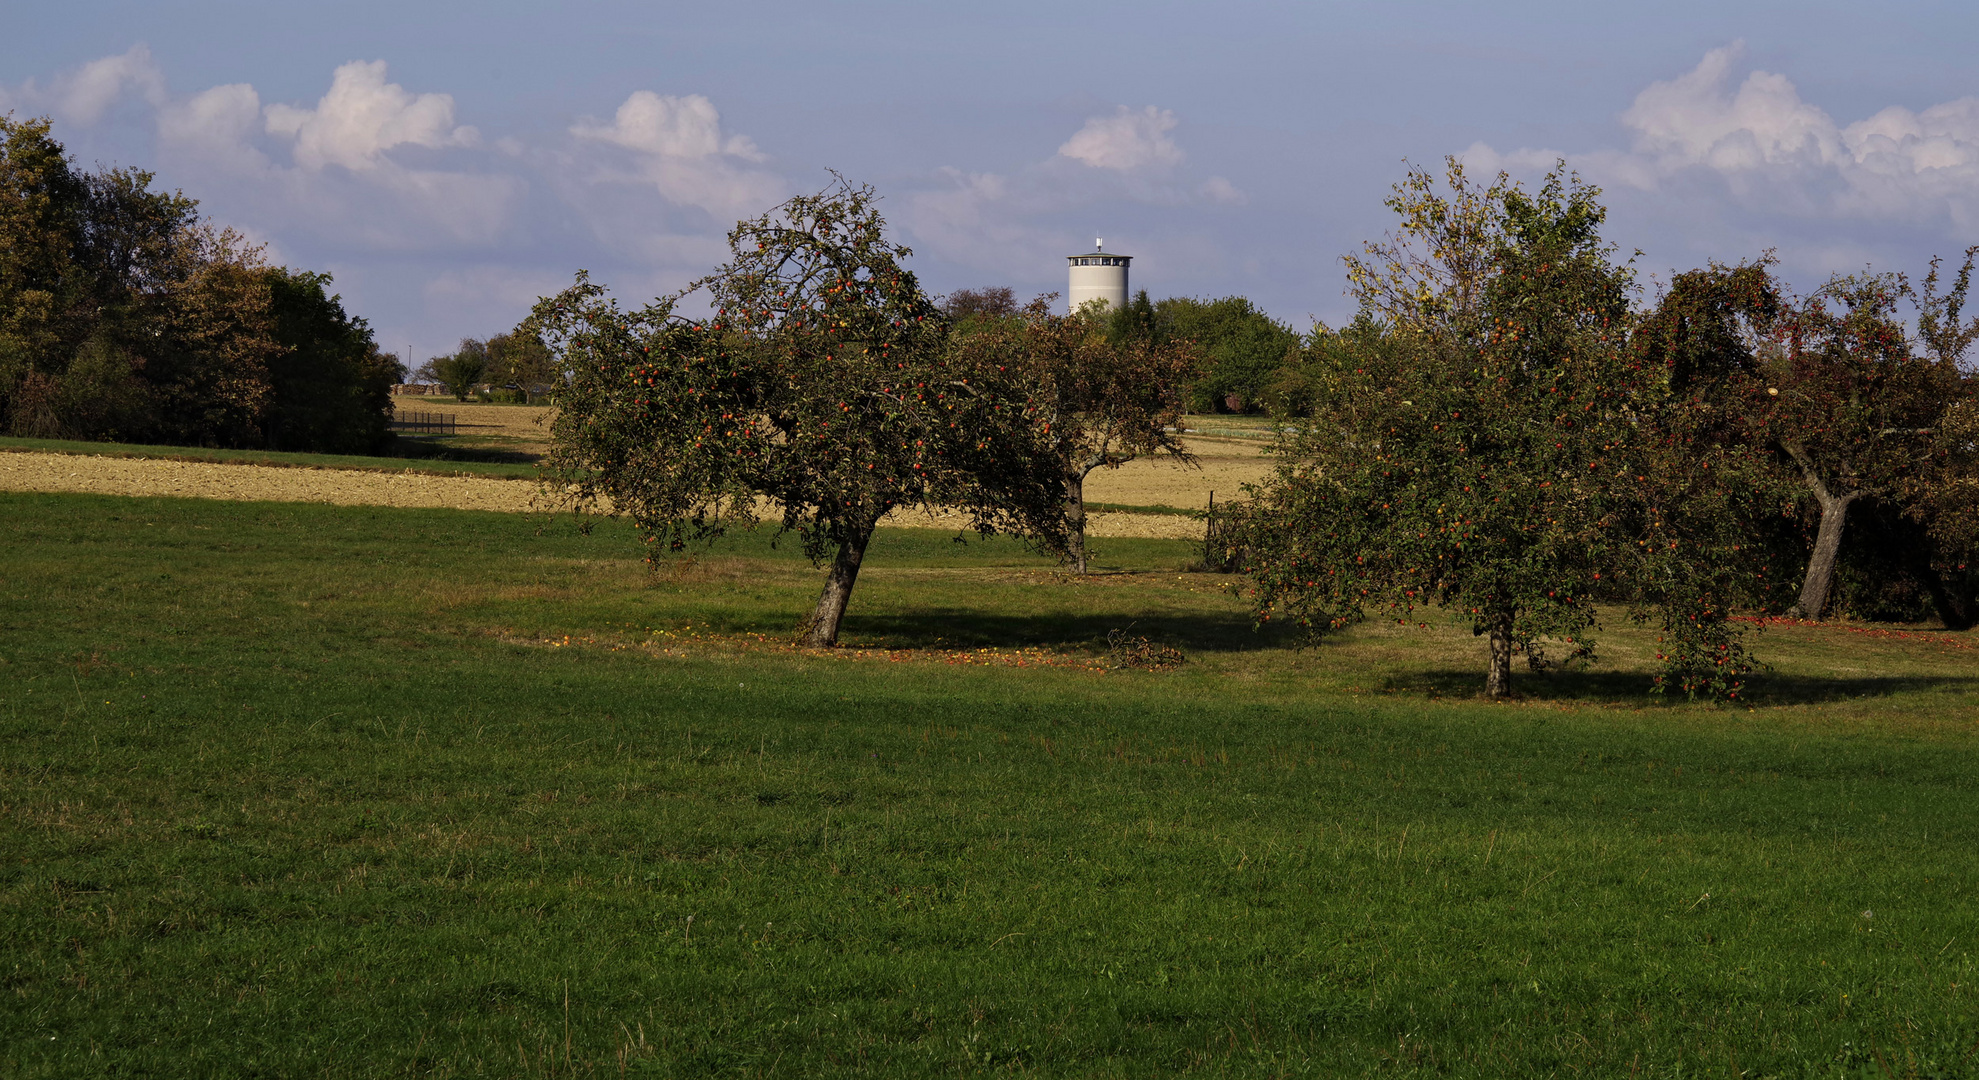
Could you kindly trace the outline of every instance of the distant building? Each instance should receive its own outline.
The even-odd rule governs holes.
[[[1102,239],[1096,239],[1094,250],[1089,253],[1069,256],[1068,311],[1076,311],[1092,300],[1103,300],[1114,310],[1126,307],[1129,294],[1128,288],[1130,256],[1104,253]]]

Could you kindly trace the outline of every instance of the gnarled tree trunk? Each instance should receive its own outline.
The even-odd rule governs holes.
[[[1511,656],[1513,650],[1512,631],[1512,618],[1508,615],[1497,615],[1492,617],[1488,627],[1489,641],[1489,664],[1485,691],[1486,697],[1495,699],[1508,698],[1512,695]]]
[[[803,646],[826,648],[836,645],[841,622],[873,531],[873,525],[867,525],[841,544],[832,561],[825,584],[813,613],[799,628],[798,643]]]
[[[1815,545],[1799,596],[1787,614],[1814,621],[1821,618],[1830,598],[1834,573],[1848,508],[1864,493],[1856,492],[1838,496],[1832,493],[1813,466],[1812,462],[1798,445],[1786,444],[1787,451],[1801,467],[1805,481],[1820,507],[1820,517]]]

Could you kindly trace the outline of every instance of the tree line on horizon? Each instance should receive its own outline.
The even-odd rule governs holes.
[[[531,400],[530,387],[538,387],[551,394],[566,382],[565,373],[558,369],[548,348],[538,334],[520,327],[482,339],[463,337],[452,353],[429,358],[410,374],[413,381],[442,387],[463,403],[476,393],[486,394],[488,400],[523,402]]]
[[[1284,396],[1283,370],[1300,349],[1304,339],[1288,326],[1270,317],[1242,295],[1216,298],[1169,297],[1156,301],[1143,289],[1105,317],[1105,333],[1114,342],[1138,339],[1191,342],[1200,359],[1199,368],[1182,390],[1185,409],[1192,413],[1271,413]],[[1006,286],[959,289],[943,297],[939,306],[950,319],[960,324],[1016,315],[1021,308],[1014,290]]]
[[[268,265],[261,250],[237,234],[202,220],[191,197],[151,190],[152,174],[132,168],[79,171],[44,119],[19,120],[0,114],[0,429],[14,436],[347,453],[375,453],[390,441],[391,389],[405,371],[396,356],[378,350],[367,322],[345,311],[328,274]]]

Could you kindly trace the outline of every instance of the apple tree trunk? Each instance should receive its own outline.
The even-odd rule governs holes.
[[[826,648],[835,646],[843,617],[873,531],[873,526],[869,525],[856,531],[840,545],[831,563],[823,589],[813,612],[800,628],[797,642],[803,646]]]

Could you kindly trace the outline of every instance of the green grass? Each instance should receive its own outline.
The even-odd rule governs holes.
[[[1163,516],[1201,516],[1201,511],[1169,506],[1107,503],[1089,501],[1084,504],[1086,510],[1090,512],[1113,512]]]
[[[1775,666],[1744,710],[1643,698],[1651,638],[1611,626],[1601,667],[1523,684],[1518,704],[1477,701],[1481,649],[1461,628],[1367,629],[1314,651],[1253,630],[1222,579],[1180,572],[1193,553],[1176,541],[1099,541],[1108,574],[1080,582],[1010,542],[957,544],[938,532],[882,532],[848,615],[846,655],[808,655],[780,645],[818,580],[792,547],[745,536],[689,563],[648,571],[630,532],[484,513],[0,494],[0,1071],[9,1076],[828,1075],[1972,1076],[1979,1067],[1975,954],[1979,669],[1971,650],[1822,628],[1775,629],[1757,647]],[[1106,631],[1125,628],[1184,649],[1190,662],[1168,671],[1104,670]]]
[[[1185,430],[1218,437],[1266,440],[1275,440],[1282,422],[1267,416],[1211,413],[1207,414],[1184,414],[1181,425]]]
[[[533,480],[539,475],[532,456],[451,446],[445,436],[399,436],[393,444],[400,456],[341,455],[257,450],[243,450],[11,437],[0,437],[0,452],[36,452],[96,456],[246,464],[267,466],[479,476]]]

